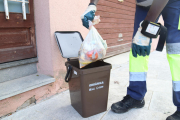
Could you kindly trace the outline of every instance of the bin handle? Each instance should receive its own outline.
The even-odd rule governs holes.
[[[66,68],[68,68],[67,75],[66,73],[65,80],[67,82],[69,82],[69,78],[72,70],[72,67],[70,65]]]

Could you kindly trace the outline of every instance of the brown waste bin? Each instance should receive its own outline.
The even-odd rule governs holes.
[[[79,32],[75,31],[76,32],[55,32],[55,36],[60,50],[63,57],[68,59],[68,60],[65,64],[67,69],[67,73],[65,79],[69,84],[69,88],[71,100],[71,104],[74,108],[81,116],[86,118],[99,113],[103,112],[107,110],[108,95],[109,89],[109,84],[110,76],[111,64],[105,62],[101,60],[90,64],[85,67],[81,69],[79,67],[79,62],[77,58],[78,57],[78,52],[82,43],[83,40],[81,35]],[[69,59],[70,58],[75,58],[77,59]]]

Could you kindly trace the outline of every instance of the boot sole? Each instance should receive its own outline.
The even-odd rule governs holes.
[[[111,109],[113,112],[120,114],[125,113],[132,109],[139,109],[144,107],[146,105],[144,104],[143,106],[131,108],[126,111],[117,110]]]

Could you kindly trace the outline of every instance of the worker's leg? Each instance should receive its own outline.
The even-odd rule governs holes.
[[[165,24],[168,30],[168,36],[166,44],[167,48],[167,56],[169,63],[172,77],[173,83],[173,100],[175,107],[176,105],[179,112],[180,110],[180,30],[178,30],[178,26],[180,14],[180,0],[171,0],[165,8],[162,13]]]
[[[137,58],[133,57],[132,52],[131,50],[130,55],[130,63],[129,61],[130,67],[130,81],[129,86],[127,89],[127,95],[120,101],[113,104],[112,103],[111,109],[113,112],[118,113],[124,113],[133,108],[140,108],[144,107],[145,103],[144,99],[143,99],[147,90],[146,89],[146,78],[148,67],[148,62],[149,58],[148,56],[144,57],[140,56],[137,56]],[[134,32],[133,37],[134,37],[139,27],[140,22],[144,20],[146,16],[149,9],[150,8],[146,8],[137,6],[136,9],[135,19],[134,28]]]
[[[144,97],[147,90],[146,87],[146,79],[148,67],[149,56],[144,57],[142,56],[138,56],[137,58],[133,57],[132,52],[133,51],[130,51],[129,60],[130,58],[129,65],[129,69],[130,73],[129,80],[129,87],[127,89],[127,95],[129,95],[133,98],[137,100],[142,100]],[[148,10],[149,9],[145,8],[137,6],[136,9],[135,19],[134,28],[134,33],[133,35],[134,37],[139,27],[140,22],[144,20],[147,14]]]
[[[146,86],[146,80],[148,68],[149,56],[144,57],[142,56],[138,56],[137,58],[133,57],[132,53],[130,50],[129,60],[130,58],[129,65],[129,71],[130,69],[129,78],[129,87],[127,89],[127,94],[131,96],[133,98],[137,100],[142,100],[144,97],[147,91]]]

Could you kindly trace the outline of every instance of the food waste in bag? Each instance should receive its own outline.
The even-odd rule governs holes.
[[[105,40],[103,40],[103,39],[96,29],[93,25],[98,24],[100,21],[100,16],[95,16],[94,20],[92,21],[94,22],[89,21],[90,30],[88,34],[82,44],[79,52],[79,58],[80,68],[82,68],[91,63],[104,58],[106,54],[107,46],[107,44]]]

